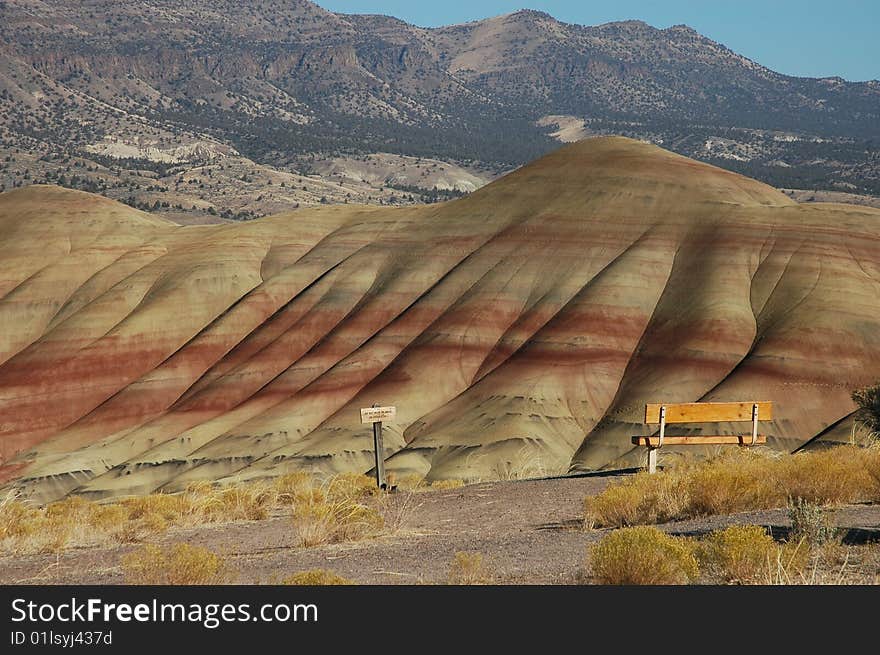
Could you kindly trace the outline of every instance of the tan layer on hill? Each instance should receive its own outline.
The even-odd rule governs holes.
[[[776,419],[761,427],[776,447],[791,451],[844,420],[853,410],[849,391],[880,378],[880,210],[845,205],[799,204],[763,184],[630,139],[600,138],[569,145],[453,203],[393,209],[343,206],[304,210],[244,223],[179,227],[94,196],[45,186],[0,195],[3,266],[0,321],[4,327],[0,373],[0,476],[42,501],[74,491],[98,497],[181,488],[190,481],[262,477],[299,469],[367,471],[372,465],[372,438],[357,409],[378,402],[398,406],[398,419],[384,431],[388,471],[425,474],[429,479],[506,477],[515,469],[535,474],[635,464],[643,454],[628,438],[647,429],[640,424],[645,401],[774,400]]]

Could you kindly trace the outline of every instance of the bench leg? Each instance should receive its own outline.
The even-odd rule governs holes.
[[[648,452],[647,459],[648,457],[647,468],[648,472],[652,474],[656,472],[657,458],[657,448],[648,448]]]

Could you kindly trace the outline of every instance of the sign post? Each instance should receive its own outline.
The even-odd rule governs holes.
[[[375,467],[377,487],[381,489],[386,489],[384,466],[384,452],[382,434],[382,421],[372,423],[373,432],[375,459]]]
[[[362,424],[372,423],[374,443],[376,479],[378,488],[383,489],[387,489],[387,484],[385,480],[384,463],[384,455],[382,435],[382,424],[383,420],[393,420],[396,416],[396,407],[392,406],[382,407],[375,405],[369,408],[362,408],[360,411]]]

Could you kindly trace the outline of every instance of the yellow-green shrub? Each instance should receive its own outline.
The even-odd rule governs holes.
[[[690,540],[675,538],[653,527],[640,526],[614,530],[590,547],[589,565],[595,578],[600,584],[619,585],[662,585],[685,584],[696,578],[699,571]]]
[[[338,575],[335,572],[323,569],[312,569],[295,573],[282,580],[282,584],[287,585],[322,585],[352,585],[356,584],[354,581]]]
[[[205,548],[181,543],[167,548],[163,548],[155,545],[147,545],[123,558],[122,563],[127,582],[134,584],[180,585],[197,585],[216,584],[222,582],[224,562],[222,558]]]
[[[713,532],[699,543],[696,552],[702,571],[725,582],[745,584],[765,578],[776,566],[779,547],[763,527],[751,525],[733,526]]]

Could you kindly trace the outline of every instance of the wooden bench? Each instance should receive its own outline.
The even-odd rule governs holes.
[[[632,436],[632,444],[646,446],[648,450],[648,463],[647,468],[650,473],[656,472],[657,450],[664,445],[706,445],[729,444],[745,446],[752,446],[766,443],[766,436],[758,434],[758,420],[772,420],[772,402],[766,401],[752,402],[663,403],[646,404],[645,424],[659,424],[659,433],[652,436]],[[666,424],[673,423],[739,422],[750,421],[752,425],[751,435],[688,435],[678,436],[666,435]]]

